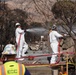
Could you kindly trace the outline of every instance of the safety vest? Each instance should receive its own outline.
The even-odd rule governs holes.
[[[5,64],[0,66],[0,75],[24,75],[24,74],[26,70],[23,64],[17,63],[13,61],[9,61],[11,62],[6,62]]]

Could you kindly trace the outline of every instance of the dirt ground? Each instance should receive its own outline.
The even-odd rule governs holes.
[[[30,71],[31,75],[52,75],[52,72],[50,67],[34,67],[32,69],[32,67],[27,69]]]

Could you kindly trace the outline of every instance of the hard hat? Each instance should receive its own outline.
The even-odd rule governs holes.
[[[8,55],[12,54],[16,54],[16,49],[14,45],[10,44],[6,45],[3,52],[2,53],[3,55],[7,54]]]
[[[16,26],[21,25],[20,23],[17,23],[15,24]]]
[[[52,27],[52,30],[57,28],[58,27],[54,24]]]

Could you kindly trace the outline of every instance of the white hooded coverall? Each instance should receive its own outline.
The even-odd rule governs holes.
[[[51,48],[54,54],[57,53],[58,53],[58,45],[59,37],[64,37],[62,35],[57,32],[57,31],[54,30],[49,33],[50,43]],[[57,55],[52,55],[52,57],[50,61],[50,64],[56,63],[56,61]]]
[[[20,58],[21,56],[25,56],[24,52],[25,53],[27,51],[28,47],[27,43],[25,41],[24,34],[25,34],[24,30],[20,29],[22,28],[17,27],[15,33],[16,37],[17,49],[17,56],[15,57]]]

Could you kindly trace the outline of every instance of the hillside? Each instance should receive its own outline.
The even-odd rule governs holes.
[[[27,22],[30,22],[28,23],[33,22],[38,22],[43,23],[47,21],[45,20],[50,21],[53,17],[53,13],[52,15],[51,9],[52,5],[57,1],[55,0],[46,0],[48,1],[44,0],[10,0],[12,1],[8,0],[6,2],[6,3],[11,10],[16,9],[17,9],[17,8],[27,12],[29,16]]]

